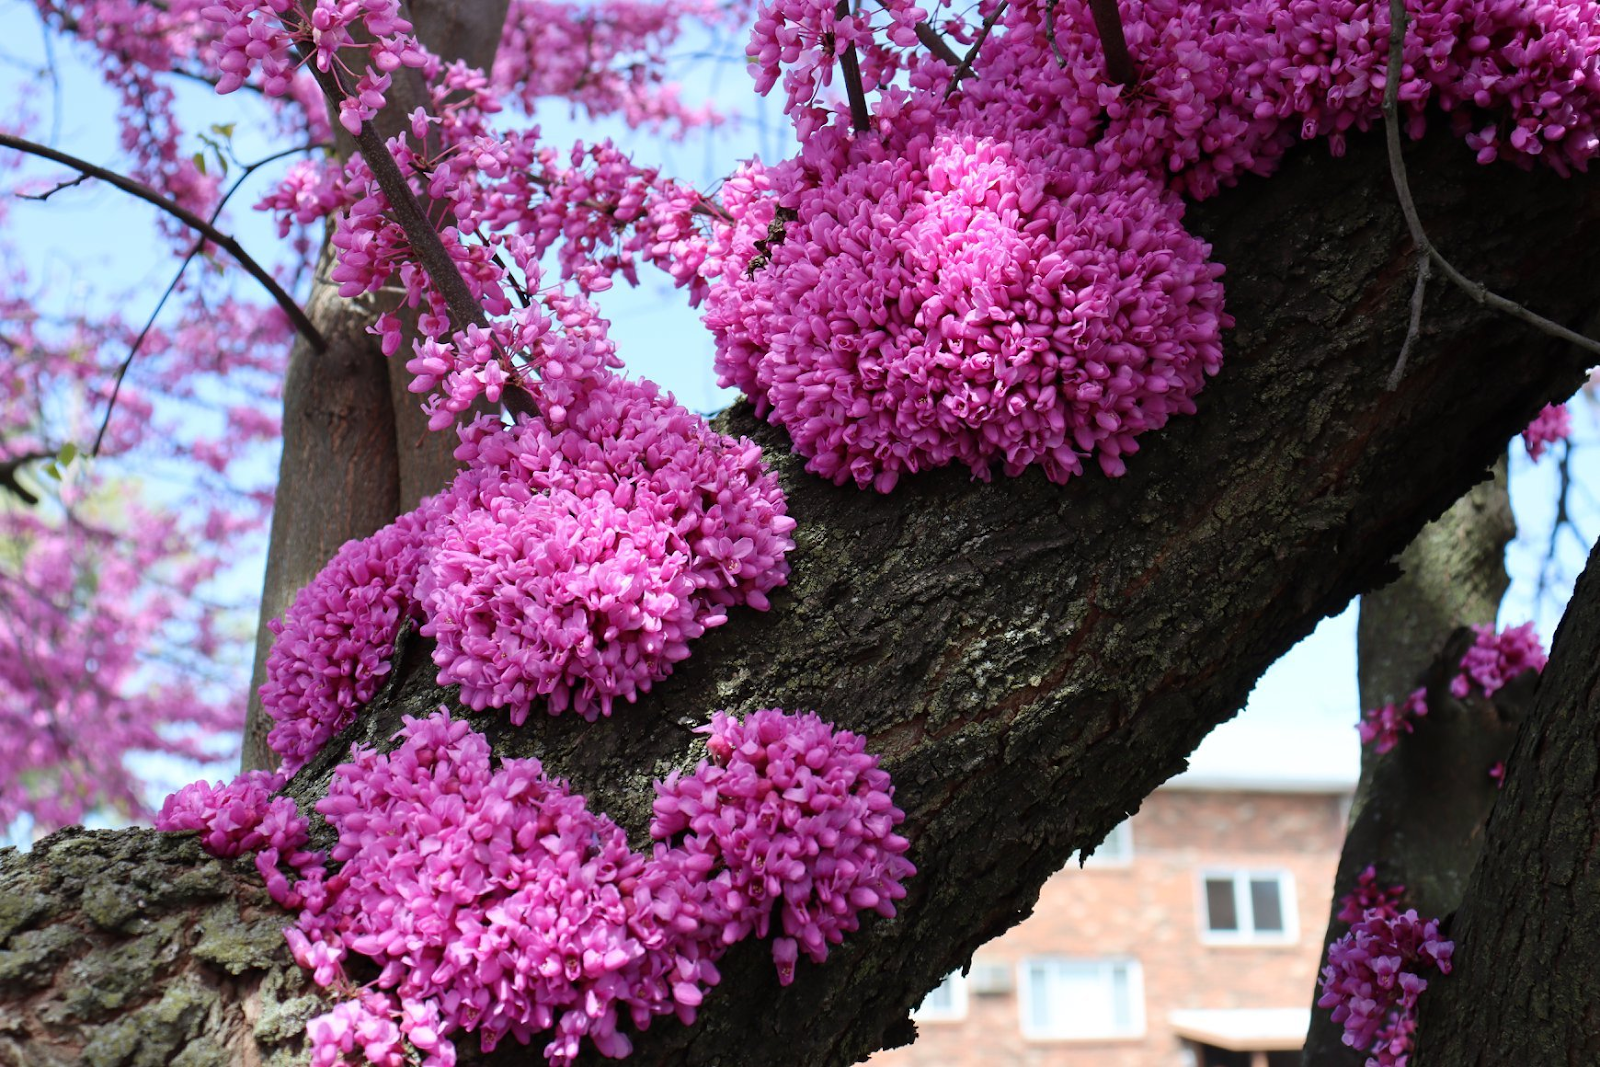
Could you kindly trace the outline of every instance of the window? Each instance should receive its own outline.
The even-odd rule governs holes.
[[[1093,959],[1029,958],[1020,963],[1020,992],[1021,1026],[1024,1037],[1039,1040],[1086,1040],[1141,1037],[1145,1031],[1142,973],[1137,959]]]
[[[1115,827],[1087,858],[1080,853],[1074,853],[1069,865],[1077,866],[1080,861],[1085,868],[1116,867],[1126,867],[1131,863],[1133,852],[1133,844],[1131,828],[1131,820],[1126,819]]]
[[[1211,943],[1291,943],[1297,939],[1295,899],[1292,877],[1283,871],[1207,871],[1202,876],[1202,940]]]
[[[943,1022],[958,1021],[965,1018],[967,1013],[967,981],[959,971],[947,975],[939,986],[930,991],[919,1006],[911,1012],[911,1017],[918,1022]]]

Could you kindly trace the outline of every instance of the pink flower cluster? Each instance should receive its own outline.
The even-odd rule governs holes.
[[[900,473],[962,461],[980,476],[1039,463],[1055,481],[1071,476],[1089,454],[1115,476],[1138,435],[1193,407],[1193,397],[1220,359],[1221,289],[1206,246],[1186,233],[1170,190],[1207,197],[1245,173],[1269,173],[1296,140],[1326,136],[1333,151],[1379,119],[1388,63],[1388,6],[1335,0],[1126,0],[1118,6],[1139,79],[1128,86],[1110,84],[1088,0],[1010,5],[958,87],[946,62],[924,57],[911,64],[908,91],[870,74],[862,80],[877,93],[871,131],[851,131],[841,111],[827,129],[813,99],[843,46],[874,47],[873,32],[818,0],[763,5],[749,46],[761,92],[782,74],[805,145],[797,158],[774,168],[750,167],[724,190],[732,223],[716,232],[704,272],[714,280],[705,321],[717,338],[720,381],[740,387],[771,420],[784,425],[817,474],[888,490]],[[1437,101],[1486,161],[1500,154],[1581,170],[1600,148],[1600,30],[1594,3],[1412,0],[1398,91],[1411,135],[1421,136],[1424,107]],[[923,13],[896,18],[887,45],[902,46]],[[997,4],[979,4],[978,17],[1003,16]],[[957,23],[955,38],[973,41],[972,27]]]
[[[1536,463],[1551,444],[1569,438],[1571,431],[1571,416],[1565,404],[1547,404],[1521,434],[1530,459]]]
[[[399,628],[418,614],[413,594],[429,512],[427,504],[364,539],[348,541],[315,578],[299,592],[282,619],[267,623],[275,638],[266,662],[265,681],[260,690],[263,708],[275,723],[267,740],[288,774],[300,769],[331,737],[353,721],[359,707],[369,701],[387,676]]]
[[[413,619],[433,641],[440,685],[460,685],[462,702],[476,709],[503,707],[520,723],[539,700],[555,715],[569,709],[591,720],[610,711],[616,698],[632,701],[689,654],[689,644],[739,604],[766,610],[770,591],[785,582],[793,522],[755,444],[722,436],[649,383],[615,378],[602,366],[583,364],[583,349],[553,347],[538,394],[544,414],[506,427],[485,416],[462,431],[457,457],[468,465],[450,489],[363,541],[351,541],[296,599],[280,624],[267,666],[262,705],[277,722],[268,740],[292,773],[368,702],[387,673],[399,627]]]
[[[564,97],[593,117],[618,114],[629,127],[681,132],[721,120],[710,106],[688,106],[680,97],[678,87],[665,79],[669,47],[680,41],[685,18],[696,17],[715,23],[738,16],[710,0],[667,2],[660,0],[607,0],[603,3],[576,5],[558,0],[512,0],[490,78],[499,94],[516,98],[526,112],[533,113],[542,99]]]
[[[254,862],[273,899],[285,908],[299,908],[307,899],[302,888],[320,884],[324,872],[321,854],[307,850],[308,822],[289,798],[275,795],[285,782],[285,775],[249,770],[226,785],[212,786],[203,780],[190,784],[167,798],[152,825],[160,831],[199,831],[201,846],[215,856],[229,858],[255,852]],[[298,881],[293,889],[280,864],[286,865]]]
[[[271,98],[290,94],[301,47],[309,52],[318,69],[337,78],[351,72],[337,52],[354,47],[367,52],[365,69],[339,102],[340,122],[353,135],[381,108],[395,69],[425,66],[428,57],[411,34],[412,25],[401,16],[398,0],[316,0],[305,9],[291,0],[216,0],[202,10],[203,17],[221,26],[217,63],[222,73],[216,90],[228,94],[243,86],[256,69],[260,70],[262,91]],[[352,32],[353,26],[368,39],[358,43]]]
[[[1346,923],[1356,923],[1374,914],[1384,918],[1392,918],[1399,915],[1399,903],[1406,888],[1402,885],[1383,886],[1377,883],[1376,867],[1370,864],[1358,877],[1357,885],[1348,893],[1339,899],[1340,909],[1336,916],[1337,920]]]
[[[774,477],[764,472],[757,446],[718,435],[701,419],[659,394],[652,383],[616,380],[583,394],[578,405],[551,403],[552,416],[503,430],[482,419],[464,432],[457,456],[470,464],[433,533],[430,556],[416,590],[427,620],[421,631],[435,639],[441,684],[458,684],[469,707],[504,706],[519,723],[537,698],[548,697],[551,714],[571,708],[588,719],[610,712],[614,698],[633,700],[689,653],[688,642],[727,620],[727,608],[744,603],[765,611],[768,592],[786,580],[791,520]]]
[[[426,719],[407,719],[396,751],[385,755],[357,746],[317,806],[339,837],[329,856],[339,870],[327,877],[319,856],[301,853],[305,824],[287,799],[266,797],[278,780],[252,774],[226,788],[191,787],[168,801],[161,828],[202,830],[204,845],[223,856],[270,844],[257,861],[276,900],[300,914],[287,934],[294,956],[321,983],[353,997],[308,1025],[314,1066],[333,1067],[355,1054],[380,1067],[401,1067],[413,1047],[429,1067],[455,1063],[454,1033],[476,1031],[486,1052],[508,1037],[525,1044],[540,1033],[554,1032],[544,1055],[553,1065],[571,1064],[585,1039],[613,1059],[632,1050],[624,1025],[640,1030],[665,1013],[691,1024],[705,991],[720,980],[714,960],[751,931],[765,934],[771,910],[783,901],[785,933],[773,950],[784,982],[791,981],[798,943],[819,961],[868,908],[892,916],[910,866],[888,777],[854,734],[834,731],[816,717],[761,710],[742,723],[719,713],[709,728],[713,761],[658,785],[652,855],[632,853],[620,828],[544,774],[538,760],[504,760],[495,768],[486,739],[442,710]],[[351,952],[376,962],[378,975],[368,988],[354,989],[343,965]],[[292,886],[276,869],[278,850],[291,851],[288,862],[302,877]]]
[[[1415,719],[1427,715],[1426,687],[1414,690],[1404,701],[1385,705],[1364,712],[1358,726],[1361,744],[1372,744],[1379,754],[1387,753],[1397,745],[1402,733],[1413,733]]]
[[[825,960],[829,947],[859,926],[858,912],[872,909],[889,918],[895,914],[894,901],[904,896],[902,881],[915,871],[904,855],[909,843],[894,831],[904,816],[893,804],[889,776],[865,750],[864,739],[847,731],[836,731],[813,713],[793,717],[778,709],[762,709],[740,722],[719,711],[708,728],[711,760],[701,762],[691,776],[672,775],[658,786],[651,831],[654,838],[680,842],[691,866],[710,862],[723,870],[710,884],[711,905],[728,945],[752,932],[765,937],[773,909],[780,905],[784,936],[774,941],[773,953],[783,985],[791,982],[800,949],[817,964]]]
[[[1343,1044],[1374,1053],[1367,1067],[1404,1067],[1414,1029],[1417,998],[1429,985],[1422,973],[1435,969],[1444,974],[1449,974],[1454,944],[1439,937],[1437,920],[1421,921],[1414,909],[1394,916],[1375,909],[1366,913],[1345,936],[1329,945],[1327,965],[1322,969],[1319,1007],[1332,1009],[1332,1020],[1344,1026]]]
[[[1492,625],[1479,625],[1472,627],[1477,635],[1473,645],[1462,657],[1459,673],[1451,681],[1451,692],[1457,699],[1465,699],[1475,685],[1485,697],[1490,697],[1511,680],[1526,671],[1542,672],[1548,658],[1531,621],[1497,633]]]
[[[915,25],[927,20],[927,12],[907,0],[887,0],[883,3],[842,11],[836,0],[764,0],[758,6],[747,54],[755,75],[757,92],[765,95],[782,76],[786,94],[785,111],[795,117],[800,138],[805,141],[826,115],[812,104],[820,90],[831,83],[835,59],[848,48],[855,48],[862,63],[863,82],[868,86],[886,85],[900,65],[896,52],[880,46],[876,35],[881,31],[891,44],[905,50],[916,46]],[[871,23],[879,7],[888,20],[880,30]]]
[[[976,126],[919,128],[905,118],[883,137],[850,139],[835,129],[816,136],[797,160],[769,170],[753,166],[724,186],[724,203],[740,222],[720,235],[711,269],[721,276],[708,301],[705,322],[716,336],[719,383],[740,387],[770,420],[785,426],[810,471],[887,492],[901,474],[961,462],[985,478],[996,465],[1013,475],[1036,463],[1056,482],[1081,472],[1080,456],[1094,455],[1107,474],[1120,474],[1140,435],[1193,408],[1193,397],[1221,361],[1222,288],[1207,245],[1182,230],[1180,202],[1139,174],[1097,172],[1085,150],[1055,149],[1043,134],[983,135]]]

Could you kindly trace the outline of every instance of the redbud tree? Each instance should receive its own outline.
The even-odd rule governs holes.
[[[50,200],[102,182],[160,209],[175,263],[231,261],[227,287],[179,270],[160,327],[59,306],[8,256],[4,409],[6,751],[0,813],[61,825],[97,808],[146,813],[126,750],[198,751],[245,703],[215,666],[228,637],[208,582],[267,515],[247,468],[281,397],[281,453],[242,776],[169,797],[153,831],[61,832],[3,860],[4,1051],[18,1062],[450,1063],[465,1060],[846,1063],[912,1037],[908,1008],[980,944],[1027,914],[1043,879],[1137,808],[1292,642],[1358,594],[1428,569],[1400,552],[1480,479],[1519,430],[1547,445],[1587,361],[1600,221],[1585,171],[1600,145],[1600,7],[1584,2],[986,2],[971,8],[781,0],[751,4],[190,0],[36,3],[43,25],[93,58],[119,100],[120,170],[61,153],[28,111],[9,117],[0,146],[67,170],[21,190]],[[1595,578],[1586,574],[1547,661],[1525,631],[1465,633],[1375,689],[1362,730],[1396,781],[1417,782],[1430,729],[1523,694],[1502,760],[1463,759],[1481,796],[1460,811],[1474,846],[1453,896],[1401,887],[1391,825],[1347,849],[1318,1024],[1375,1062],[1584,1062],[1600,1032],[1585,981],[1596,963]],[[688,129],[715,118],[671,87],[663,60],[695,23],[744,38],[756,92],[780,94],[796,138],[788,158],[732,162],[716,188],[694,188],[608,140],[554,143],[529,116],[549,102],[639,129]],[[651,270],[702,310],[718,378],[744,398],[709,422],[633,373],[605,318],[606,290]],[[273,178],[260,202],[284,244],[274,268],[217,227],[232,190],[221,161]],[[230,154],[236,123],[191,130],[175,87],[199,82],[238,101],[275,146],[251,160]],[[205,473],[190,497],[121,488],[152,464]]]

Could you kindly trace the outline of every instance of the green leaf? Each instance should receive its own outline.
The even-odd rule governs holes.
[[[237,123],[230,122],[225,124],[212,124],[209,129],[214,133],[225,139],[231,140]]]
[[[56,462],[52,460],[44,466],[43,473],[54,480],[58,481],[62,481],[62,474]]]
[[[198,151],[193,155],[192,160],[196,167],[202,175],[206,175],[206,166],[205,157],[203,151]]]
[[[69,441],[62,446],[58,452],[54,463],[62,467],[69,466],[80,454],[79,450],[75,443]]]

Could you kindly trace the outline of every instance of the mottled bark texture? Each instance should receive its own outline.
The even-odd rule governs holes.
[[[642,840],[652,778],[694,762],[703,747],[688,729],[718,708],[809,707],[866,736],[895,776],[919,872],[897,920],[871,919],[821,966],[801,963],[794,985],[780,989],[764,943],[735,946],[695,1028],[661,1020],[639,1040],[633,1063],[777,1066],[845,1064],[913,1035],[906,1011],[949,970],[1031,910],[1040,884],[1076,849],[1092,845],[1175,771],[1211,727],[1235,714],[1257,676],[1321,618],[1394,576],[1392,558],[1479,479],[1542,404],[1579,383],[1585,359],[1436,285],[1427,309],[1426,344],[1396,392],[1383,389],[1405,331],[1414,259],[1393,201],[1381,142],[1361,136],[1341,160],[1314,146],[1294,153],[1274,179],[1250,181],[1189,214],[1229,270],[1229,307],[1238,319],[1223,372],[1200,399],[1199,412],[1150,437],[1122,480],[1091,475],[1054,487],[1037,474],[979,484],[956,470],[907,479],[889,496],[830,486],[804,474],[781,433],[756,423],[743,406],[723,417],[724,428],[757,437],[782,477],[798,527],[791,583],[766,614],[742,610],[696,644],[694,655],[642,702],[599,724],[536,717],[514,730],[498,712],[472,716],[506,756],[535,753]],[[1600,263],[1600,209],[1590,180],[1475,166],[1469,149],[1441,134],[1409,150],[1422,210],[1436,238],[1465,269],[1562,321],[1582,322]],[[390,684],[367,714],[292,783],[301,802],[315,798],[350,740],[387,738],[403,713],[423,713],[454,696],[433,686],[426,642],[406,637]],[[505,1048],[502,1062],[526,1062],[538,1052]]]
[[[0,1065],[7,1067],[284,1067],[301,1061],[305,1022],[328,1009],[327,1001],[292,961],[282,934],[284,916],[268,898],[250,860],[219,861],[205,855],[193,835],[156,834],[152,831],[90,832],[74,828],[47,837],[25,855],[0,849]]]
[[[1588,1067],[1600,1062],[1600,999],[1594,986],[1600,970],[1600,656],[1600,552],[1592,553],[1556,635],[1532,711],[1509,759],[1506,787],[1489,821],[1481,857],[1448,932],[1456,944],[1452,975],[1432,978],[1420,1002],[1416,1067],[1487,1067],[1493,1065]]]
[[[1384,589],[1361,597],[1358,633],[1358,675],[1362,709],[1404,700],[1416,687],[1427,686],[1429,714],[1387,755],[1364,748],[1361,773],[1340,862],[1323,945],[1345,934],[1349,925],[1337,919],[1340,901],[1370,864],[1382,884],[1406,886],[1403,904],[1431,917],[1454,911],[1476,861],[1483,827],[1498,792],[1486,769],[1508,753],[1532,686],[1532,677],[1497,694],[1498,701],[1452,699],[1448,685],[1472,636],[1468,626],[1493,622],[1508,582],[1503,563],[1504,548],[1515,533],[1501,460],[1492,479],[1477,486],[1422,532],[1398,558],[1401,576]],[[1310,1067],[1361,1067],[1367,1055],[1342,1044],[1343,1027],[1333,1023],[1328,1010],[1314,1009],[1302,1061]]]
[[[262,711],[258,694],[273,636],[267,628],[346,540],[367,536],[448,483],[458,466],[453,457],[454,435],[430,433],[400,356],[393,363],[382,354],[378,339],[365,331],[380,311],[372,299],[345,300],[328,277],[332,252],[325,237],[306,310],[329,344],[320,356],[296,339],[285,384],[283,444],[242,755],[243,768],[272,768],[278,763],[265,742],[272,723]],[[408,10],[418,36],[439,55],[487,68],[493,62],[509,0],[412,0]],[[410,111],[427,97],[416,70],[397,71],[390,103],[377,118],[386,137],[402,133]],[[341,159],[354,155],[354,144],[336,122]],[[379,297],[384,307],[395,304],[394,297]]]

